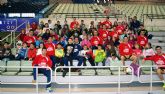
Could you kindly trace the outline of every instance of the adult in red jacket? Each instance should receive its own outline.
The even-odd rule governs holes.
[[[50,58],[48,58],[50,57],[46,55],[47,51],[46,52],[46,48],[43,48],[42,50],[42,54],[37,56],[36,57],[32,63],[32,66],[37,66],[41,68],[38,68],[38,73],[40,73],[44,74],[47,78],[47,83],[49,83],[51,80],[51,72],[49,68],[46,67],[50,67],[51,69],[52,65],[52,62]],[[35,83],[37,78],[36,73],[36,68],[33,68],[33,76],[34,80],[31,82]],[[46,84],[46,89],[48,92],[52,92],[51,88],[51,84],[48,84],[47,86]]]
[[[104,25],[106,25],[106,28],[109,29],[112,27],[112,23],[109,21],[109,17],[106,17],[106,20],[103,22],[101,23]]]
[[[52,43],[52,37],[49,37],[48,41],[49,42],[45,43],[45,46],[47,50],[47,55],[49,56],[53,63],[52,69],[54,70],[55,68],[55,63],[56,65],[55,58],[55,44]]]
[[[31,43],[35,43],[36,39],[35,35],[34,37],[33,35],[33,31],[29,31],[28,35],[25,36],[23,40],[24,43],[27,43],[28,47],[29,47]]]
[[[28,50],[28,58],[29,60],[33,60],[36,56],[37,50],[35,47],[36,46],[32,43],[31,45],[30,43],[30,46]]]
[[[148,43],[148,39],[145,35],[145,31],[141,31],[139,36],[137,38],[137,43],[142,47],[143,47]]]
[[[106,40],[107,39],[109,35],[109,31],[105,29],[107,28],[105,27],[107,26],[103,25],[103,29],[99,29],[98,31],[99,33],[99,37],[103,39],[104,40]]]
[[[99,44],[102,45],[103,41],[98,35],[98,33],[95,29],[95,31],[93,31],[93,36],[90,40],[92,47],[92,49],[96,49]]]
[[[78,20],[77,22],[75,17],[72,22],[70,24],[70,29],[73,30],[71,29],[75,28],[75,25],[77,27],[79,25]]]
[[[145,63],[146,59],[147,60],[155,61],[153,62],[157,65],[157,69],[155,70],[157,70],[157,74],[161,81],[164,83],[163,87],[165,90],[165,81],[163,77],[163,74],[165,74],[165,55],[162,51],[162,47],[160,46],[156,46],[155,50],[156,50],[157,53],[153,56],[144,58],[142,62],[143,63]]]
[[[137,59],[137,58],[133,53],[132,45],[128,43],[128,37],[126,36],[125,35],[123,43],[120,43],[119,48],[118,46],[120,57],[121,55],[121,60],[124,66],[125,64],[125,60],[128,59],[132,60],[133,62],[131,63],[136,63]]]

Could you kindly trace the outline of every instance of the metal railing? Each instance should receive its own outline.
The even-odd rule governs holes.
[[[1,82],[2,85],[15,84],[20,85],[24,84],[22,85],[36,85],[36,93],[39,94],[38,88],[39,90],[39,85],[46,85],[51,83],[52,81],[52,69],[49,67],[44,67],[32,66],[34,67],[26,66],[0,66],[0,68],[36,68],[36,83],[31,83],[33,82],[29,83],[17,82],[12,82],[8,83],[10,82],[4,83],[6,82]],[[45,83],[41,82],[43,83],[39,83],[38,78],[38,73],[39,75],[38,71],[39,67],[40,69],[45,68],[50,70],[50,78],[51,80],[49,82]],[[1,77],[2,77],[2,76],[1,75]]]
[[[154,66],[141,66],[138,68],[138,72],[139,72],[141,72],[139,71],[143,68],[150,68],[149,72],[150,70],[150,75],[149,73],[150,77],[150,80],[148,81],[142,81],[140,78],[140,73],[139,73],[138,74],[138,81],[141,83],[150,83],[150,90],[148,94],[152,94],[153,90],[153,83],[163,82],[164,81],[157,80],[153,80],[153,67],[155,69],[159,67],[156,65],[152,65]],[[165,67],[165,65],[160,65],[162,66],[158,66],[161,67]]]
[[[132,67],[130,66],[84,66],[86,67],[82,66],[75,66],[77,67],[73,66],[58,66],[60,67],[56,67],[55,72],[55,82],[58,84],[68,84],[69,86],[69,92],[67,93],[71,94],[71,84],[118,84],[118,91],[116,92],[120,93],[121,91],[121,84],[124,83],[129,83],[133,82],[134,76],[134,72]],[[72,83],[71,82],[71,68],[118,68],[118,81],[114,82],[115,81],[111,82],[97,82],[91,83],[93,82],[89,83],[91,82],[85,83],[80,82]],[[56,76],[57,72],[57,69],[61,68],[59,69],[64,68],[68,68],[69,69],[68,73],[69,71],[69,82],[63,83],[58,82],[57,79],[57,74]],[[129,81],[122,81],[121,83],[121,68],[127,68],[128,67],[132,69],[131,74],[131,80]]]
[[[2,39],[1,38],[0,42],[7,41],[5,40],[10,38],[10,44],[14,43],[12,44],[14,44],[14,49],[16,45],[16,38],[17,40],[18,36],[16,36],[16,30],[23,25],[26,24],[27,27],[27,22],[29,21],[26,21],[24,22],[18,26],[13,30],[11,30],[9,35],[8,35]]]

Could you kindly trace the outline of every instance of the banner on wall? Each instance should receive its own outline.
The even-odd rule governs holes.
[[[9,32],[15,30],[17,31],[15,32],[19,32],[22,30],[20,29],[25,29],[27,25],[27,24],[31,24],[32,22],[36,22],[38,25],[39,21],[37,18],[7,18],[5,19],[0,19],[0,32]]]

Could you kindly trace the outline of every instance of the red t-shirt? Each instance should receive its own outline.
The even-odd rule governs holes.
[[[119,35],[122,35],[124,31],[124,26],[122,25],[120,25],[116,27],[115,30]]]
[[[140,46],[144,47],[148,42],[148,39],[144,36],[138,36],[137,38],[137,42]]]
[[[142,50],[138,49],[133,49],[133,53],[137,56],[143,55],[142,54]]]
[[[72,21],[74,22],[71,22],[70,27],[70,29],[73,29],[75,24],[78,25],[80,24],[76,21]]]
[[[97,36],[93,36],[90,40],[92,46],[98,46],[100,43],[102,46],[102,42],[103,42],[101,38]]]
[[[36,57],[37,49],[35,48],[33,49],[28,49],[28,58],[30,58],[34,59]]]
[[[52,62],[49,56],[38,55],[37,57],[36,55],[36,57],[32,63],[32,66],[35,66],[36,65],[40,67],[50,67],[51,69],[52,65]]]
[[[55,54],[55,44],[51,43],[46,43],[45,46],[47,49],[47,55],[50,56],[54,56]]]
[[[143,59],[145,60],[150,60],[154,61],[156,65],[165,65],[165,54],[164,53],[162,55],[154,54],[156,55],[149,57]],[[165,66],[164,67],[165,69]]]
[[[31,43],[35,43],[36,39],[36,37],[34,36],[25,36],[23,40],[24,43],[28,43],[27,44],[29,47]]]
[[[133,51],[132,46],[128,43],[120,43],[119,48],[119,52],[121,56],[130,55],[132,55]]]
[[[103,39],[104,39],[108,38],[109,34],[109,31],[101,29],[99,29],[99,37]]]
[[[111,31],[110,33],[109,31],[109,36],[114,37],[117,39],[119,39],[119,36],[117,32],[113,31]]]
[[[101,23],[104,25],[106,25],[107,30],[108,29],[111,28],[112,24],[110,21],[107,20]]]

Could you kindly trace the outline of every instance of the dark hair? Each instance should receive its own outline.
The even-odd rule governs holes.
[[[44,47],[43,46],[42,51],[45,49],[48,50],[46,49],[48,48]]]
[[[108,16],[105,18],[109,19],[109,16]]]
[[[162,49],[162,47],[160,46],[156,46],[155,49],[159,48]]]

